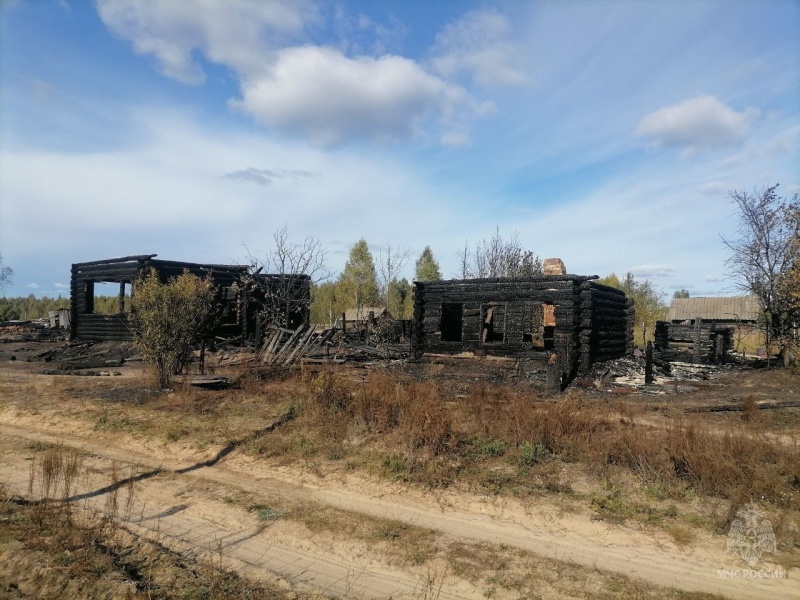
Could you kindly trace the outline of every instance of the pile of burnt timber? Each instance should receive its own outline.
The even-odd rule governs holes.
[[[269,327],[264,342],[258,355],[258,361],[263,364],[281,366],[290,366],[301,360],[305,363],[336,364],[348,361],[362,362],[380,359],[400,359],[408,356],[408,345],[398,344],[377,344],[371,339],[363,335],[345,334],[340,329],[332,328],[321,330],[313,325],[292,330],[278,327]]]
[[[59,371],[79,371],[91,369],[117,367],[121,366],[127,361],[136,359],[137,352],[132,343],[98,342],[74,342],[39,353],[29,358],[31,362],[42,362],[55,363]]]
[[[720,325],[715,322],[703,321],[697,318],[693,324],[678,324],[662,321],[656,322],[655,337],[656,358],[662,362],[668,363],[679,361],[697,364],[722,364],[727,362],[729,352],[732,346],[733,328],[729,325]]]
[[[6,321],[0,322],[0,342],[48,341],[64,339],[64,332],[60,330],[50,328],[47,320],[41,319],[36,320],[14,321]]]
[[[328,343],[335,333],[332,328],[318,333],[315,325],[302,326],[294,330],[278,327],[269,328],[263,344],[259,353],[259,359],[263,364],[283,366],[290,366],[302,357],[311,357],[319,353],[323,348],[327,348]]]

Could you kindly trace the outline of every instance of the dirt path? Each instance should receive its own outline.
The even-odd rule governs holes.
[[[680,551],[666,537],[592,521],[585,515],[560,515],[560,507],[543,502],[531,507],[510,499],[495,499],[451,493],[429,494],[355,476],[344,478],[320,478],[289,468],[273,468],[234,453],[209,467],[203,462],[171,461],[162,453],[141,448],[137,451],[120,450],[106,442],[86,436],[59,435],[22,423],[0,425],[1,446],[0,479],[21,492],[27,491],[29,464],[19,450],[31,442],[60,442],[82,448],[92,454],[96,472],[107,473],[112,462],[123,464],[137,463],[146,475],[137,484],[137,504],[130,520],[131,526],[157,533],[174,545],[196,551],[221,553],[241,570],[255,572],[266,570],[299,586],[336,595],[368,598],[419,597],[431,578],[402,568],[392,568],[372,558],[366,548],[362,556],[342,556],[342,550],[352,552],[352,548],[319,547],[295,534],[292,523],[278,522],[266,529],[246,512],[191,492],[181,496],[179,489],[211,483],[258,495],[266,493],[297,501],[311,501],[372,516],[395,519],[441,532],[450,539],[497,543],[526,550],[545,557],[632,576],[666,587],[719,594],[732,598],[761,599],[800,597],[800,582],[791,576],[783,580],[717,578],[717,570],[740,567],[738,559],[724,553],[724,537],[702,536],[689,551]],[[442,588],[440,598],[483,597],[476,588],[463,581],[449,581]],[[80,500],[101,507],[105,480],[98,474],[89,484],[99,491]]]

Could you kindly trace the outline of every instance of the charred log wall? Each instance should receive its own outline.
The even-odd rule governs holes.
[[[697,319],[694,324],[678,324],[665,321],[657,321],[654,339],[654,348],[658,359],[668,362],[673,361],[692,362],[706,364],[717,364],[725,362],[733,343],[734,326],[730,324],[723,324],[712,321],[704,321]]]
[[[587,370],[590,364],[621,357],[633,352],[633,304],[623,291],[592,281],[584,281],[581,286],[581,294],[580,298],[582,315],[579,323],[580,333],[581,370]]]
[[[499,279],[456,280],[432,282],[416,282],[414,294],[414,323],[412,339],[412,350],[417,357],[425,352],[434,353],[458,353],[464,351],[475,351],[492,355],[522,356],[526,362],[540,362],[544,365],[552,353],[557,352],[562,356],[562,368],[565,375],[571,375],[577,367],[578,351],[577,322],[580,315],[579,308],[580,279],[572,276],[549,276],[522,280]]]
[[[251,297],[246,286],[239,285],[242,277],[247,271],[245,266],[200,264],[153,259],[155,255],[142,255],[73,264],[71,274],[71,339],[129,341],[133,337],[129,325],[128,314],[124,312],[114,315],[104,315],[93,312],[94,284],[110,282],[130,285],[142,274],[151,268],[155,269],[160,280],[164,283],[187,272],[202,278],[210,277],[217,289],[218,323],[209,336],[238,337],[245,341],[255,333],[256,326],[255,319],[260,307],[265,301],[264,297]],[[307,323],[310,303],[310,279],[303,275],[259,275],[261,281],[283,285],[287,278],[292,278],[292,289],[299,300],[294,304],[297,319]]]
[[[143,266],[152,258],[151,254],[75,264],[72,265],[70,289],[71,295],[71,328],[70,333],[72,339],[121,341],[130,341],[132,337],[126,312],[112,315],[95,314],[94,309],[94,284],[104,282],[130,284],[135,280]]]
[[[412,351],[417,358],[426,352],[451,354],[466,351],[520,357],[524,363],[546,365],[553,353],[560,354],[563,374],[569,378],[579,370],[587,370],[592,362],[620,357],[632,350],[632,304],[622,291],[592,282],[590,277],[560,275],[518,280],[506,279],[486,279],[415,282]]]

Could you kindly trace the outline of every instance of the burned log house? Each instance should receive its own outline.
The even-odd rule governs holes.
[[[94,340],[129,341],[133,338],[128,319],[130,298],[135,292],[134,283],[141,274],[153,267],[163,283],[186,272],[202,277],[209,276],[217,288],[217,302],[219,309],[217,324],[209,337],[221,337],[243,343],[258,337],[261,313],[267,308],[275,309],[275,296],[285,297],[286,315],[282,323],[292,329],[309,322],[310,291],[310,278],[305,275],[249,275],[247,266],[190,263],[155,259],[156,255],[138,255],[73,264],[71,271],[71,339]],[[111,283],[118,292],[119,303],[117,314],[109,315],[96,313],[94,299],[98,285]]]
[[[595,282],[596,277],[559,274],[520,279],[473,279],[414,283],[414,320],[412,350],[418,358],[424,353],[457,354],[466,351],[493,355],[518,356],[530,372],[543,373],[545,365],[560,362],[562,381],[569,381],[580,371],[587,371],[592,363],[621,357],[633,351],[633,304],[622,291]]]
[[[695,363],[718,364],[726,362],[738,338],[740,340],[750,332],[755,330],[760,311],[757,299],[751,296],[710,298],[702,297],[673,299],[665,320],[656,322],[655,337],[655,349],[657,357],[664,362],[683,361]]]

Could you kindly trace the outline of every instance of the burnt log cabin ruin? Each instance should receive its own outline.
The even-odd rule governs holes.
[[[547,364],[560,363],[561,382],[569,382],[577,373],[588,371],[593,363],[622,357],[633,352],[633,303],[622,291],[596,282],[597,276],[557,274],[517,279],[473,279],[427,282],[414,282],[414,306],[412,352],[418,358],[425,353],[456,354],[467,351],[483,354],[518,357],[530,374],[544,374]]]
[[[129,325],[130,299],[135,293],[135,282],[138,277],[153,267],[163,283],[186,272],[202,277],[210,277],[217,289],[218,318],[216,327],[208,334],[210,338],[221,337],[233,342],[246,343],[258,340],[262,314],[274,319],[282,306],[285,314],[281,315],[280,325],[293,329],[309,322],[310,292],[310,278],[306,275],[286,275],[250,274],[248,266],[191,263],[156,259],[154,254],[122,257],[73,264],[71,271],[71,302],[70,339],[86,340],[130,341],[134,338]],[[95,311],[95,296],[99,287],[112,287],[118,295],[118,310],[116,314],[101,314]]]
[[[732,297],[701,297],[673,299],[665,320],[656,322],[655,337],[655,351],[658,359],[665,362],[678,361],[709,364],[719,364],[727,362],[729,354],[742,339],[757,328],[760,311],[760,307],[756,298],[752,296]]]

